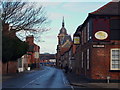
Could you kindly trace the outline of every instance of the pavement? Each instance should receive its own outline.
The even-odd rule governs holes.
[[[120,83],[113,83],[109,82],[111,83],[107,83],[103,82],[105,83],[99,82],[92,82],[85,78],[81,76],[74,74],[76,73],[70,72],[72,73],[66,73],[68,74],[65,73],[66,76],[69,81],[70,85],[74,86],[78,88],[80,87],[91,88],[100,88],[111,89],[115,90],[114,89],[120,90]]]

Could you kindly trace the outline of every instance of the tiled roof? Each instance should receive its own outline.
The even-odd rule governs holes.
[[[74,34],[75,35],[79,32],[82,26],[83,25],[79,25],[77,28],[77,29]]]
[[[65,35],[67,36],[64,36],[62,44],[64,44],[68,39],[71,43],[72,41],[71,36],[69,35]]]
[[[67,31],[65,27],[64,21],[64,17],[63,16],[62,27],[60,30],[60,31],[59,35],[64,34],[62,35],[67,35]]]
[[[62,27],[60,30],[59,36],[61,34],[67,35],[67,31],[65,27]]]
[[[68,52],[69,48],[61,48],[61,55],[63,55],[67,50]]]
[[[118,2],[110,2],[105,5],[97,10],[89,14],[94,14],[97,15],[95,14],[100,15],[120,15],[120,10],[119,12],[120,8],[120,1]]]

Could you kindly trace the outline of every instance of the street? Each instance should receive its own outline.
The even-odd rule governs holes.
[[[3,88],[71,88],[72,90],[72,86],[69,85],[68,81],[65,76],[63,72],[62,71],[62,70],[57,69],[53,67],[44,67],[44,69],[42,70],[38,70],[30,71],[29,73],[21,74],[20,76],[13,78],[7,80],[2,83]]]
[[[11,90],[22,89],[20,90],[29,89],[33,90],[36,89],[34,90],[39,89],[50,89],[50,90],[54,88],[55,90],[55,88],[58,89],[58,88],[64,90],[64,89],[67,90],[90,90],[90,88],[97,88],[98,90],[99,86],[98,84],[98,86],[94,85],[96,86],[89,84],[91,83],[78,83],[78,85],[74,85],[72,86],[68,81],[66,77],[67,75],[68,77],[68,73],[66,76],[64,73],[61,69],[56,69],[58,68],[44,66],[42,70],[38,69],[40,70],[36,69],[38,70],[33,70],[21,73],[14,75],[10,78],[5,80],[4,79],[2,83],[2,87],[3,89],[1,90]],[[75,78],[75,76],[72,76],[72,78]],[[114,86],[111,84],[110,84],[110,85]]]

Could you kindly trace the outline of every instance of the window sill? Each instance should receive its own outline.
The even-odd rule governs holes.
[[[109,70],[109,72],[120,72],[120,70]]]

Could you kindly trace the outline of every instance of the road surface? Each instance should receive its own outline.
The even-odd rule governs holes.
[[[72,90],[73,87],[69,85],[69,83],[64,74],[62,70],[54,68],[55,67],[47,67],[45,66],[43,70],[33,70],[29,72],[22,74],[14,78],[9,79],[3,82],[2,84],[2,88],[71,88],[71,90]]]

